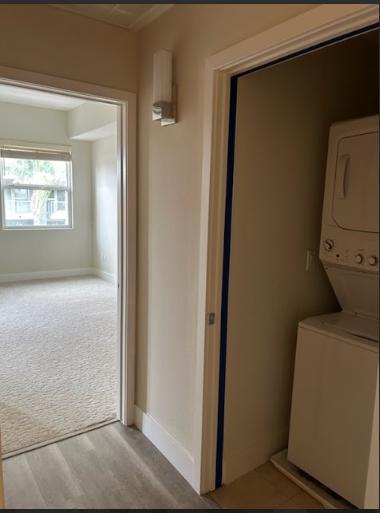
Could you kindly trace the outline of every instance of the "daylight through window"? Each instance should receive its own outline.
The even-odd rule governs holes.
[[[71,153],[67,151],[48,150],[35,148],[11,147],[2,147],[0,151],[1,183],[3,228],[18,229],[68,228],[72,226],[71,206],[72,202],[71,171]]]

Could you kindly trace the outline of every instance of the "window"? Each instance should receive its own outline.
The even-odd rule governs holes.
[[[72,224],[71,206],[72,202],[71,173],[71,155],[69,151],[54,150],[17,146],[3,146],[0,150],[2,217],[3,229],[34,229],[57,228],[70,228]]]

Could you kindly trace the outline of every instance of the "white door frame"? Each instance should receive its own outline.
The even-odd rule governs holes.
[[[50,92],[106,102],[120,106],[118,120],[118,247],[119,312],[118,335],[121,342],[121,385],[120,418],[122,423],[126,425],[134,424],[135,372],[135,316],[136,294],[136,94],[131,92],[106,87],[102,86],[8,67],[0,66],[0,84],[13,85]]]
[[[196,364],[196,399],[194,447],[195,472],[193,485],[202,494],[215,488],[215,474],[218,404],[220,341],[220,321],[222,282],[223,247],[226,183],[228,131],[230,92],[230,80],[232,76],[264,64],[377,23],[379,18],[378,6],[369,4],[331,5],[326,4],[314,8],[272,28],[239,43],[209,58],[206,63],[205,80],[202,181],[201,198],[201,230],[199,263],[197,347]],[[208,324],[209,313],[215,313],[215,323]]]

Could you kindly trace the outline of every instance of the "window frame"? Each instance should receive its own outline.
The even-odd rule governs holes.
[[[0,140],[0,194],[1,229],[5,231],[38,231],[61,230],[70,230],[74,229],[73,195],[72,150],[72,146],[57,145],[10,140]],[[36,226],[32,225],[21,225],[7,226],[5,214],[5,191],[13,189],[36,190],[46,190],[63,191],[67,192],[68,204],[67,203],[68,215],[68,224],[62,225],[40,225]],[[23,150],[34,150],[38,154],[39,152],[62,153],[70,153],[70,159],[66,161],[67,186],[57,186],[53,187],[44,185],[32,185],[28,184],[18,185],[3,185],[4,165],[3,157],[1,151],[6,149]]]

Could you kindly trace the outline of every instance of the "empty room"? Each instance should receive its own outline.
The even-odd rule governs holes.
[[[0,85],[0,160],[1,178],[0,281],[0,307],[2,313],[0,323],[0,417],[3,458],[117,419],[120,415],[120,354],[117,323],[118,237],[117,200],[117,106],[30,89]]]

